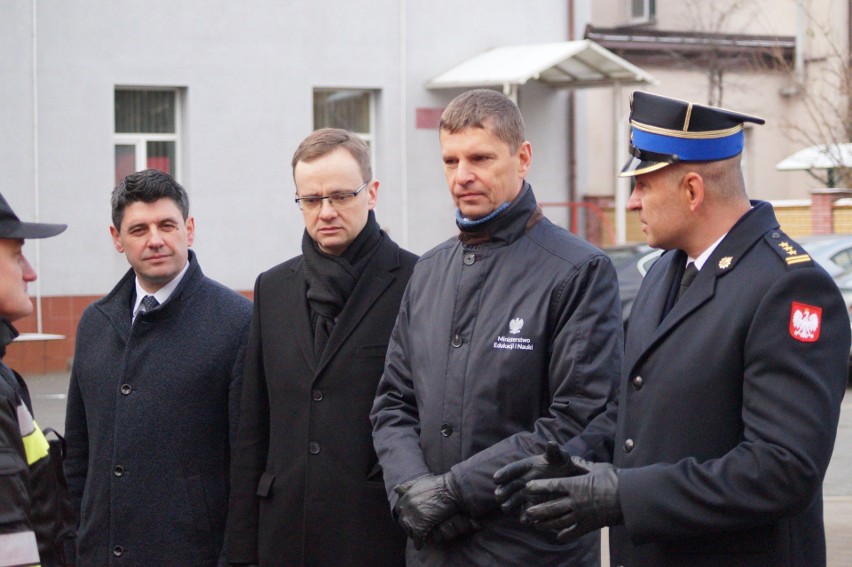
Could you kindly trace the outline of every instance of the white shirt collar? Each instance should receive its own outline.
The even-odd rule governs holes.
[[[696,268],[700,271],[704,265],[716,248],[727,235],[725,232],[718,240],[713,243],[703,252],[699,255],[696,259],[688,258],[687,265],[694,261]]]
[[[703,252],[696,259],[688,258],[687,263],[687,267],[691,262],[695,262],[696,268],[700,271],[713,252],[716,248],[727,235],[729,233],[725,232],[718,240],[713,243]],[[753,205],[749,210],[754,209]]]
[[[182,271],[164,286],[152,294],[144,290],[140,284],[138,276],[135,279],[136,299],[132,311],[132,317],[135,321],[142,299],[148,295],[153,295],[157,300],[161,304],[165,303],[182,279],[189,267],[190,262],[188,258]]]

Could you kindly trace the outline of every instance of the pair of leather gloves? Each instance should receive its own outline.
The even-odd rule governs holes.
[[[421,549],[426,542],[435,543],[446,543],[481,527],[477,521],[467,515],[462,505],[462,497],[455,478],[452,472],[441,475],[427,474],[395,486],[394,490],[400,497],[394,511],[399,523],[405,532],[412,540],[416,549]]]
[[[609,463],[592,463],[577,457],[567,457],[555,443],[549,441],[544,454],[531,457],[506,465],[493,475],[498,487],[494,493],[504,512],[511,513],[522,506],[521,521],[542,530],[556,531],[558,540],[565,542],[606,526],[622,524],[623,518],[618,493],[618,469]],[[481,527],[480,523],[466,514],[457,482],[452,472],[441,475],[427,474],[393,487],[400,498],[394,510],[400,524],[418,550],[426,543],[446,543]]]
[[[511,513],[522,505],[521,521],[538,529],[557,532],[557,539],[563,543],[604,527],[624,523],[618,492],[618,469],[609,463],[592,463],[577,457],[569,457],[562,452],[556,443],[549,442],[544,454],[527,458],[505,466],[495,473],[494,479],[498,486],[495,494],[504,512]]]

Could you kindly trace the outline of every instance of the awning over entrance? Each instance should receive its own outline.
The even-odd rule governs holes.
[[[834,144],[824,144],[812,146],[801,150],[784,159],[776,165],[776,170],[788,171],[804,170],[824,183],[830,188],[834,187],[836,181],[835,174],[836,169],[852,168],[852,143],[836,143]],[[823,179],[814,174],[812,170],[827,170],[827,178]]]
[[[497,47],[467,60],[430,80],[426,87],[431,89],[450,88],[466,88],[500,86],[509,97],[515,95],[517,87],[531,80],[537,80],[552,86],[578,88],[609,86],[615,83],[627,84],[653,83],[653,76],[590,40],[574,41]]]
[[[623,98],[620,93],[621,85],[650,84],[656,82],[650,74],[591,40],[586,40],[498,47],[467,60],[428,81],[426,86],[430,89],[463,89],[481,87],[501,87],[504,93],[517,103],[518,87],[533,79],[557,88],[568,88],[613,87],[613,136],[614,142],[613,155],[619,156],[627,146],[626,129],[621,122]],[[626,204],[629,187],[625,178],[618,178],[615,190],[616,220],[616,238],[618,243],[624,243],[626,234]]]

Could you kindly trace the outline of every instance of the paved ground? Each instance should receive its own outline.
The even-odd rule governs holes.
[[[828,563],[829,567],[847,567],[852,564],[852,482],[852,390],[848,390],[847,395],[843,403],[834,454],[824,482],[825,520],[827,533]],[[67,373],[58,373],[26,377],[33,400],[35,417],[41,427],[53,427],[60,432],[64,431],[64,421],[66,398],[69,377]],[[603,552],[607,557],[606,545]],[[608,564],[608,557],[602,564]]]

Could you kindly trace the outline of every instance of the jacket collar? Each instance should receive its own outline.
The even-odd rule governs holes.
[[[20,335],[10,321],[9,321],[4,317],[0,319],[0,358],[4,357],[7,345]]]
[[[674,304],[670,312],[660,320],[676,280],[682,272],[687,255],[679,249],[665,253],[651,269],[656,275],[644,281],[639,293],[644,297],[642,304],[644,311],[641,317],[632,318],[628,327],[630,338],[625,358],[626,365],[631,368],[643,354],[697,309],[714,296],[717,280],[736,269],[741,258],[770,230],[777,229],[779,225],[770,204],[762,201],[752,201],[752,208],[739,219],[711,255],[692,283],[688,294]]]
[[[504,211],[488,222],[483,224],[479,229],[473,232],[460,232],[459,239],[465,246],[472,246],[489,243],[497,245],[509,245],[523,235],[530,227],[541,219],[541,214],[530,184],[525,181],[518,195]]]
[[[131,268],[107,295],[94,303],[95,308],[102,312],[121,336],[128,337],[132,321],[131,311],[135,294],[135,271]],[[204,276],[193,250],[188,250],[188,257],[189,267],[178,286],[164,303],[150,312],[139,314],[136,318],[150,321],[154,321],[172,316],[180,307],[180,303],[196,292],[203,282]]]

